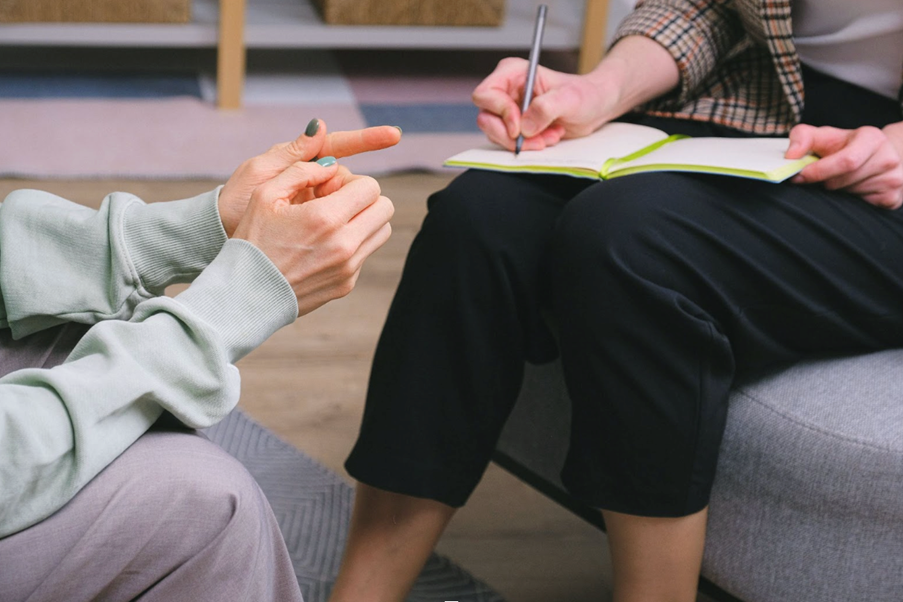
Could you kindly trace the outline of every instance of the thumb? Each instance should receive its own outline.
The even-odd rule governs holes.
[[[339,168],[334,157],[325,157],[314,162],[299,161],[291,164],[283,171],[272,179],[257,187],[252,195],[252,206],[257,203],[272,204],[291,204],[295,196],[303,190],[321,185],[328,181],[336,175]]]
[[[309,161],[317,156],[323,147],[327,132],[326,123],[314,117],[308,124],[304,133],[294,140],[274,146],[270,151],[279,168],[284,169],[298,161]]]
[[[521,120],[521,132],[526,139],[535,136],[547,129],[550,125],[564,114],[568,105],[567,96],[560,88],[545,93],[533,99]]]
[[[811,151],[816,128],[809,125],[801,124],[792,128],[789,137],[789,145],[785,153],[785,158],[790,159],[800,159]]]
[[[790,144],[784,157],[791,159],[800,158],[810,153],[823,157],[833,154],[844,148],[848,144],[851,131],[827,126],[817,127],[802,124],[794,127],[790,134]]]

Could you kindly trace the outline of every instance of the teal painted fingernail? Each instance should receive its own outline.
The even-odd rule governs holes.
[[[328,167],[336,163],[336,158],[332,156],[328,156],[318,159],[316,162],[323,167]]]
[[[320,124],[319,119],[315,118],[309,122],[306,128],[305,133],[306,136],[310,137],[315,136],[319,128]]]
[[[392,126],[395,127],[402,135],[403,133],[403,131],[401,127],[399,126]]]

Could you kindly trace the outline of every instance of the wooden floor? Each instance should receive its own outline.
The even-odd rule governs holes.
[[[242,375],[242,408],[284,439],[346,477],[342,464],[356,437],[363,405],[371,357],[409,246],[424,216],[426,196],[448,183],[449,175],[410,174],[380,178],[384,192],[396,205],[392,239],[367,262],[355,290],[348,297],[331,303],[277,333],[266,343],[239,363]],[[440,543],[438,550],[501,592],[509,602],[603,602],[610,599],[607,548],[602,534],[492,465],[468,505],[460,511]],[[39,188],[96,208],[107,192],[120,190],[134,193],[149,202],[185,198],[215,187],[219,182],[115,181],[46,181],[0,180],[0,199],[16,188]]]

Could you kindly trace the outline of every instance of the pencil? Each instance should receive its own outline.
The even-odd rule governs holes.
[[[532,99],[536,73],[538,65],[547,10],[546,4],[541,4],[538,8],[535,24],[532,45],[529,57],[528,71],[521,111],[521,116],[526,112]],[[517,156],[521,150],[523,143],[523,134],[519,134],[516,141],[515,155]]]

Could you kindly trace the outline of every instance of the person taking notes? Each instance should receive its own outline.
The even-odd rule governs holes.
[[[898,0],[645,0],[620,25],[608,54],[592,72],[581,76],[538,67],[534,96],[526,113],[519,109],[527,61],[508,57],[474,91],[479,127],[512,159],[518,135],[525,135],[521,155],[585,138],[612,123],[632,123],[694,138],[785,138],[782,158],[820,157],[783,183],[702,173],[647,171],[606,179],[471,169],[429,199],[429,211],[409,257],[375,355],[361,432],[345,466],[359,482],[349,543],[331,602],[401,601],[442,531],[478,484],[519,390],[525,361],[540,363],[560,357],[573,410],[570,449],[562,477],[570,492],[601,511],[608,529],[616,602],[692,602],[695,598],[705,536],[707,510],[732,383],[745,374],[814,354],[860,352],[903,346],[903,111],[903,8]]]

